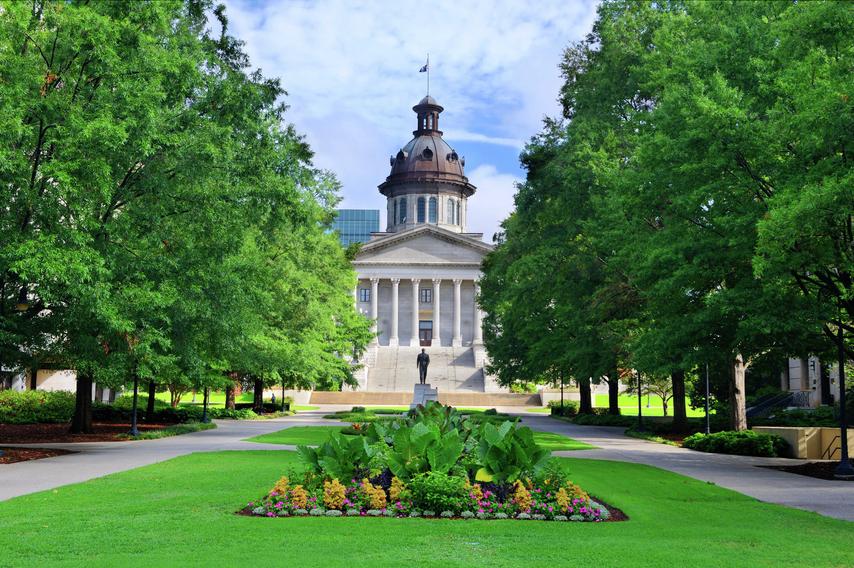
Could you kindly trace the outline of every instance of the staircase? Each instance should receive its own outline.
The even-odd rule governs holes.
[[[469,347],[433,347],[426,349],[430,359],[426,380],[441,392],[461,392],[484,393],[484,377],[482,368],[476,365],[474,350]],[[375,360],[372,365],[366,361],[368,376],[365,391],[376,392],[412,392],[413,386],[419,382],[419,377],[416,359],[421,347],[401,347],[395,348],[381,347],[376,350]]]

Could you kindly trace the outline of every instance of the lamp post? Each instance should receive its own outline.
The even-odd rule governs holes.
[[[139,431],[137,426],[138,420],[137,414],[138,406],[138,374],[134,372],[133,394],[132,405],[132,409],[131,428],[128,434],[134,437],[139,436]]]
[[[641,375],[640,371],[636,371],[637,377],[638,403],[638,422],[637,431],[641,432],[644,431],[643,421],[642,414],[642,398],[641,379]]]
[[[208,406],[209,390],[207,386],[205,386],[204,391],[203,410],[202,423],[209,423],[210,419],[208,416]]]
[[[838,338],[838,364],[840,415],[840,433],[841,455],[840,462],[834,472],[835,479],[850,480],[854,480],[854,468],[849,460],[848,445],[845,381],[845,362],[844,333],[842,325],[842,316],[840,311],[839,317]]]
[[[29,305],[26,288],[22,286],[20,290],[16,305],[16,310],[19,312],[24,312],[29,309]]]
[[[709,366],[706,362],[705,385],[705,400],[704,404],[705,408],[705,433],[706,435],[710,434],[710,423],[709,400],[710,393],[709,372]]]

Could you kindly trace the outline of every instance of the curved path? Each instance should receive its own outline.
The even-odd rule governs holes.
[[[716,484],[765,501],[816,512],[827,516],[854,521],[854,483],[821,480],[759,467],[765,465],[804,463],[800,460],[708,454],[624,436],[621,428],[581,426],[526,412],[519,413],[517,408],[499,409],[521,416],[526,424],[534,429],[558,433],[594,445],[597,449],[554,453],[562,457],[610,460],[645,464]],[[254,421],[217,421],[217,429],[156,440],[65,444],[21,444],[27,447],[52,447],[72,450],[77,453],[0,466],[0,500],[49,489],[151,464],[194,452],[230,450],[288,450],[294,446],[245,442],[247,438],[293,426],[323,425],[332,426],[340,423],[322,419],[323,415],[340,408],[331,406],[281,419]]]
[[[581,426],[543,416],[533,416],[529,413],[518,414],[524,418],[524,422],[533,429],[559,433],[595,446],[594,450],[564,452],[554,452],[559,456],[564,457],[621,461],[649,465],[715,484],[753,497],[759,500],[816,512],[827,516],[854,521],[854,482],[823,480],[761,467],[769,465],[799,465],[805,461],[785,458],[765,458],[706,453],[629,437],[623,434],[624,428]]]

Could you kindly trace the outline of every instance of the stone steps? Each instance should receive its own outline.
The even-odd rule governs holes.
[[[359,406],[376,405],[409,406],[413,398],[412,386],[408,392],[332,391],[315,391],[311,393],[310,404],[326,404]],[[493,393],[459,392],[443,392],[439,390],[438,399],[443,404],[462,407],[532,406],[540,406],[540,398],[538,394]]]
[[[430,359],[427,380],[442,392],[463,392],[484,393],[484,377],[482,368],[476,365],[476,357],[473,349],[469,347],[432,347],[426,349]],[[411,391],[414,385],[420,382],[416,359],[422,348],[416,347],[379,347],[373,357],[372,364],[368,365],[368,380],[365,390],[375,392],[388,391],[392,392]]]

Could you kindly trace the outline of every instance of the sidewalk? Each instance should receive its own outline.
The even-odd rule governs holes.
[[[854,483],[846,481],[828,481],[756,466],[767,465],[800,464],[805,461],[785,458],[766,458],[706,453],[624,436],[624,428],[581,426],[539,415],[522,414],[525,424],[534,429],[559,433],[593,445],[600,449],[582,451],[554,452],[557,456],[574,458],[611,460],[643,464],[667,470],[724,487],[764,501],[815,512],[827,516],[854,521]]]

